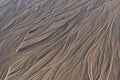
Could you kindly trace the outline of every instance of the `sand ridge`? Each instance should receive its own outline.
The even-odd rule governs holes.
[[[120,0],[1,0],[0,3],[0,80],[120,80],[120,21]]]

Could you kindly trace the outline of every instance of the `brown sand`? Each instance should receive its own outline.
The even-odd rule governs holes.
[[[0,80],[120,80],[120,0],[0,0]]]

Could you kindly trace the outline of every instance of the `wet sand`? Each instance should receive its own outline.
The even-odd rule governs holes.
[[[120,80],[120,0],[0,0],[0,80]]]

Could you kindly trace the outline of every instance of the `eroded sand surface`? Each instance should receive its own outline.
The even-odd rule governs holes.
[[[120,80],[120,0],[0,0],[0,80]]]

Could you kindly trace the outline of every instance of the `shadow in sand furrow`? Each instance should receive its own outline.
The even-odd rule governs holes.
[[[7,25],[5,25],[7,26],[2,28],[4,28],[3,31],[7,31],[11,29],[12,28],[13,28],[18,24],[22,22],[29,16],[29,12],[26,12],[25,10],[25,12],[18,16],[14,19]]]
[[[76,18],[79,14],[77,15],[68,21],[61,27],[60,27],[62,30],[62,31],[65,30],[65,28],[69,27],[70,29],[67,29],[67,31],[66,31],[60,35],[58,37],[58,33],[60,29],[59,29],[55,32],[53,33],[49,36],[42,40],[35,43],[22,48],[17,51],[20,52],[28,49],[33,47],[34,46],[38,45],[39,44],[40,45],[50,41],[52,38],[53,40],[57,33],[58,38],[63,36],[72,30],[75,26],[75,25],[74,23],[72,27],[71,25],[71,29],[69,25],[70,22]],[[62,29],[62,28],[63,28],[64,29]],[[60,31],[60,32],[61,32],[61,31]]]
[[[0,79],[4,80],[7,74],[7,69],[3,68],[5,69],[0,70]]]
[[[30,69],[26,72],[25,72],[23,76],[27,74],[27,75],[29,75],[24,78],[26,79],[33,76],[33,74],[35,74],[39,72],[40,69],[41,71],[41,69],[46,67],[44,66],[46,66],[52,61],[55,56],[55,54],[56,56],[59,51],[60,50],[62,49],[55,49],[55,52],[54,50],[52,51],[50,51],[50,53],[40,60],[40,61],[35,64],[36,66],[37,67],[33,66],[31,68],[31,69]],[[33,70],[31,72],[31,70],[32,68]],[[29,73],[30,70],[30,74]],[[54,47],[55,47],[55,46],[54,45]],[[54,52],[54,55],[53,53]]]
[[[119,7],[120,1],[116,0],[1,0],[0,3],[0,80],[120,80],[120,70],[119,66],[120,60],[120,30],[119,15],[120,9]]]
[[[96,0],[95,4],[92,9],[93,10],[103,5],[104,4],[106,0]]]

